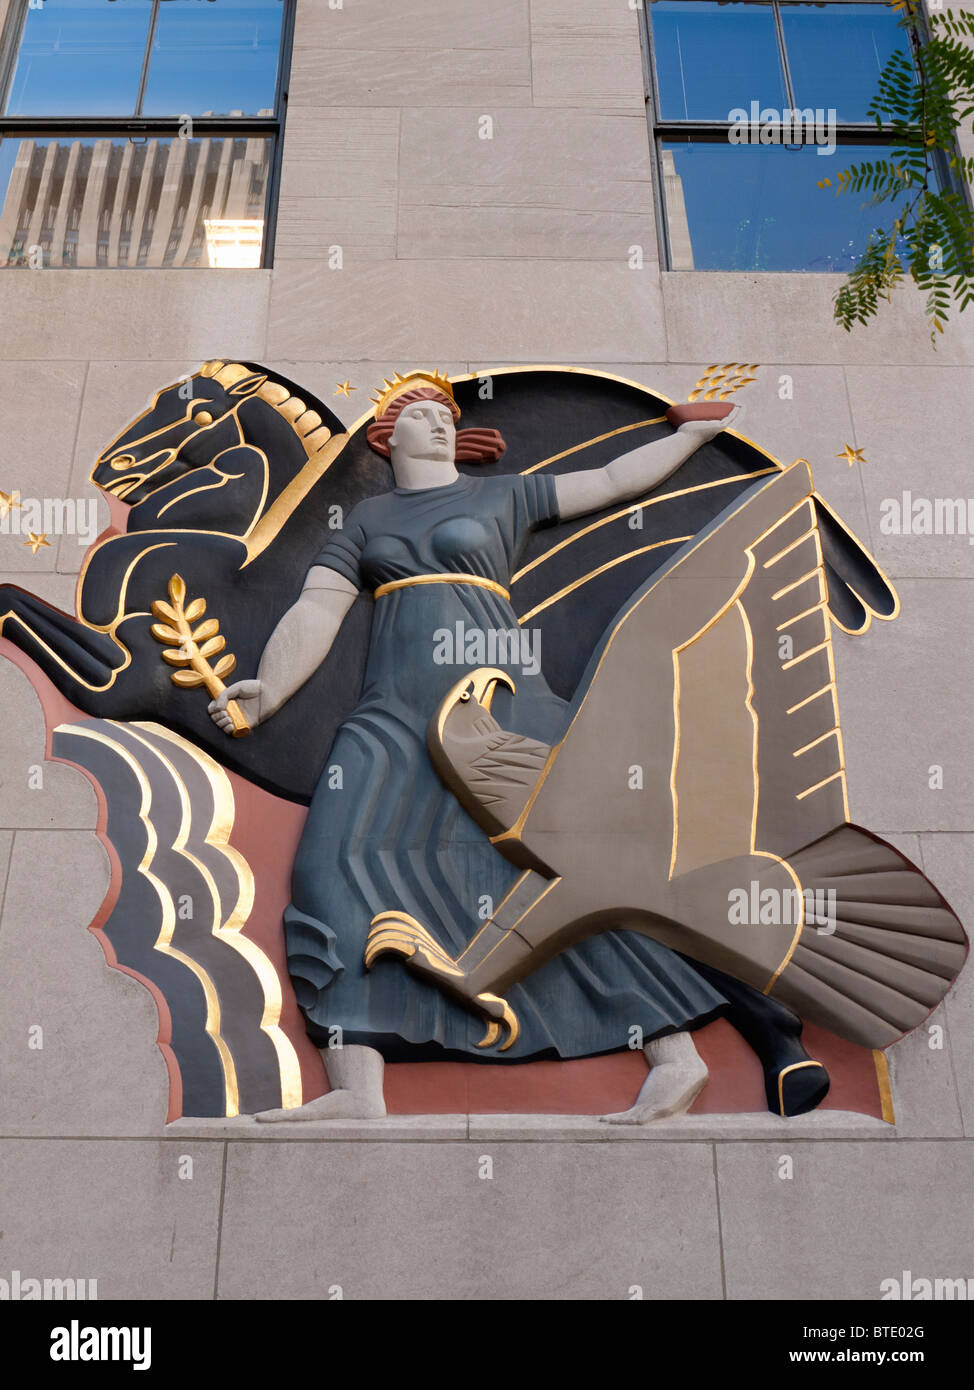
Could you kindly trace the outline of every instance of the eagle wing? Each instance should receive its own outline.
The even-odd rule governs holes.
[[[934,886],[894,847],[850,822],[829,607],[829,578],[816,499],[807,465],[798,463],[752,494],[708,538],[660,580],[654,602],[688,612],[692,635],[674,643],[675,747],[671,784],[674,810],[671,879],[702,883],[724,878],[724,891],[743,886],[742,867],[764,882],[772,860],[785,867],[804,896],[793,939],[766,987],[809,1019],[863,1045],[885,1046],[920,1023],[941,1000],[967,957],[964,929]],[[712,613],[701,626],[697,593],[709,596]],[[742,578],[733,552],[739,544],[747,560]]]
[[[713,537],[726,554],[740,541],[747,571],[731,593],[716,594],[722,601],[703,627],[675,649],[680,695],[679,755],[676,770],[682,833],[697,839],[704,829],[693,823],[702,817],[712,821],[715,805],[743,808],[748,823],[748,849],[784,857],[848,820],[847,788],[831,638],[826,571],[811,477],[806,464],[798,463],[760,490],[767,496],[753,499],[761,509],[755,519],[753,506],[742,506]],[[686,571],[672,570],[671,593],[660,592],[657,601],[682,605],[681,592],[698,583],[694,571],[721,568],[704,555],[688,559]],[[680,784],[693,789],[692,795],[679,796]]]
[[[490,990],[501,989],[580,936],[625,925],[793,1004],[802,1016],[862,1045],[882,1048],[919,1023],[942,998],[966,958],[965,932],[934,886],[894,848],[849,822],[828,609],[827,567],[809,468],[801,462],[748,489],[629,599],[610,625],[578,688],[567,727],[518,816],[493,841],[512,861],[532,871],[536,900],[508,929],[498,920]],[[467,698],[464,716],[445,706],[435,725],[442,743],[436,765],[482,824],[481,772],[467,751],[465,730],[476,702]],[[735,921],[728,904],[743,890],[753,901],[748,917]],[[763,916],[769,888],[772,912]]]

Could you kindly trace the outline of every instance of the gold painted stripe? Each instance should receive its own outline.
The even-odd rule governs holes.
[[[525,805],[514,824],[505,831],[489,838],[491,844],[500,844],[507,841],[520,841],[525,823],[542,788],[567,735],[562,740],[551,748],[541,773]]]
[[[417,585],[444,583],[472,585],[485,588],[510,601],[510,595],[507,589],[495,581],[481,576],[459,573],[428,574],[413,576],[385,583],[375,589],[373,596],[376,599],[393,591]]]
[[[814,525],[812,527],[787,546],[785,547],[767,561],[763,562],[763,568],[767,569],[771,567],[781,559],[799,546],[810,537],[817,535]]]
[[[674,754],[670,777],[671,797],[673,812],[673,835],[669,875],[672,880],[678,854],[678,796],[676,788],[676,780],[680,741],[680,721],[679,700],[680,696],[679,655],[697,641],[719,622],[732,607],[737,607],[744,625],[748,654],[748,671],[750,680],[750,668],[753,657],[753,641],[750,625],[740,597],[745,590],[754,572],[755,560],[752,548],[746,550],[748,563],[747,569],[732,595],[718,609],[701,628],[673,651],[674,673]],[[752,759],[753,776],[757,778],[757,755],[756,751],[757,721],[756,713],[751,709],[755,743]],[[752,808],[752,843],[756,827],[757,803],[755,798]]]
[[[755,568],[755,558],[751,548],[747,548],[745,552],[747,559],[747,567],[736,586],[733,592],[698,630],[679,645],[675,650],[682,652],[701,638],[724,617],[728,610],[736,604],[750,582]]]
[[[844,745],[840,731],[839,740],[839,756],[842,769],[841,785],[843,801],[843,814],[846,822],[851,822],[851,815],[849,802],[848,783],[846,772]],[[833,699],[833,705],[837,722],[838,722],[838,710],[837,699]]]
[[[841,736],[841,732],[838,726],[835,727],[798,749],[793,751],[792,757],[797,757],[801,755],[815,747],[826,739],[836,735]]]
[[[681,739],[679,650],[675,648],[672,652],[673,672],[673,694],[674,744],[670,775],[670,787],[672,811],[672,840],[668,879],[672,880],[678,855],[679,821],[679,803],[677,787],[677,776]]]
[[[821,583],[821,572],[817,566],[796,580],[772,595],[772,602],[777,601],[796,588],[805,582],[814,575],[818,575]]]
[[[782,664],[780,669],[783,671],[789,670],[812,655],[829,648],[831,639],[827,638],[824,641],[811,648],[808,649],[799,655]]]
[[[817,603],[785,621],[777,626],[775,630],[779,632],[815,612],[819,611],[826,606],[827,600],[822,599]]]
[[[580,529],[571,536],[552,546],[512,575],[512,584],[556,554],[588,534],[616,520],[630,515],[635,511],[664,503],[676,498],[727,484],[759,478],[778,470],[772,469],[764,469],[751,473],[734,475],[670,492],[625,507]]]
[[[607,432],[598,436],[586,440],[559,453],[549,457],[522,471],[522,477],[533,473],[548,465],[568,456],[626,432],[630,432],[651,425],[664,422],[667,417],[663,416],[645,419]]]
[[[123,576],[115,615],[109,624],[102,625],[89,622],[78,609],[78,620],[92,630],[109,634],[122,649],[126,650],[114,635],[115,629],[124,618],[135,616],[150,616],[146,613],[124,613],[128,586],[133,572],[140,561],[147,555],[157,549],[174,547],[178,542],[174,540],[154,544],[140,551],[130,562],[125,571]],[[96,550],[118,537],[113,536],[96,544],[87,556],[79,578],[78,593],[83,601],[83,588],[88,566]]]
[[[760,855],[772,859],[779,864],[788,872],[798,892],[799,918],[791,943],[783,959],[762,991],[765,996],[769,995],[783,972],[790,962],[798,945],[805,922],[805,900],[803,886],[796,872],[788,860],[767,851],[755,851]]]
[[[796,712],[827,691],[834,690],[834,681],[830,681],[826,685],[796,704],[786,710],[786,715],[790,715]]]
[[[221,474],[218,481],[202,485],[192,489],[172,499],[159,509],[157,516],[161,517],[166,511],[192,496],[204,492],[221,488],[232,480],[238,480],[245,475],[241,474],[229,475]]]
[[[744,704],[752,720],[752,809],[749,848],[751,853],[755,853],[760,792],[759,763],[759,722],[757,712],[753,704],[755,689],[753,681],[753,666],[754,650],[753,633],[746,609],[739,597],[735,605],[744,626],[747,652],[746,672],[747,684],[747,692]]]
[[[881,1118],[890,1125],[896,1124],[888,1062],[885,1053],[878,1049],[873,1049],[873,1057],[881,1103]]]
[[[519,623],[523,624],[540,612],[549,607],[586,583],[610,569],[630,559],[662,546],[685,542],[692,539],[691,535],[670,538],[636,549],[605,563],[564,587],[519,618]]]
[[[839,770],[810,787],[806,788],[803,792],[796,794],[795,799],[801,800],[816,791],[827,785],[838,778],[844,777],[844,768],[840,768]]]
[[[267,511],[243,538],[247,548],[247,557],[240,569],[245,568],[272,543],[286,522],[312,489],[325,474],[350,438],[350,431],[332,436],[321,449],[311,455],[308,461],[278,496]]]

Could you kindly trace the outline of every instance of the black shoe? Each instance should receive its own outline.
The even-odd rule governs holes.
[[[791,1117],[806,1113],[819,1105],[830,1089],[830,1080],[823,1063],[809,1058],[799,1041],[798,1046],[806,1059],[792,1063],[777,1071],[765,1070],[765,1085],[769,1110],[784,1117]]]

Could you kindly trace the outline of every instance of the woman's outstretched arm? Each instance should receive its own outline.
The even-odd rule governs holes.
[[[225,708],[230,700],[236,700],[251,727],[267,720],[310,678],[327,656],[343,620],[359,591],[351,582],[335,571],[323,566],[314,566],[309,572],[299,599],[282,617],[269,638],[261,657],[256,679],[241,681],[229,687],[208,706],[215,723],[229,734],[234,726]]]
[[[643,495],[665,480],[702,445],[740,418],[742,407],[737,407],[725,419],[717,421],[687,421],[670,437],[649,443],[618,457],[602,468],[581,471],[556,477],[555,484],[560,518],[565,520]]]

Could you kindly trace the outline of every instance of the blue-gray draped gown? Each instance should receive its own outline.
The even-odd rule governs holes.
[[[361,699],[337,734],[310,809],[295,865],[285,925],[289,968],[310,1036],[323,1046],[340,1027],[344,1042],[376,1046],[389,1060],[460,1057],[486,1061],[591,1055],[628,1047],[637,1027],[644,1039],[702,1024],[722,1010],[726,1000],[683,959],[646,936],[624,930],[600,934],[563,952],[506,993],[521,1023],[520,1037],[507,1052],[477,1049],[485,1021],[409,971],[400,958],[384,957],[366,972],[362,959],[371,920],[378,912],[400,908],[419,920],[456,957],[519,875],[441,783],[428,758],[425,730],[446,691],[472,669],[460,636],[519,628],[509,600],[491,589],[473,584],[438,582],[403,586],[377,598]],[[462,476],[453,484],[425,489],[397,489],[358,504],[315,560],[366,590],[413,576],[456,573],[480,576],[507,589],[531,529],[557,519],[554,478],[537,475]],[[502,726],[552,745],[566,729],[568,704],[551,692],[543,676],[514,665],[515,696],[498,685],[491,710]]]

